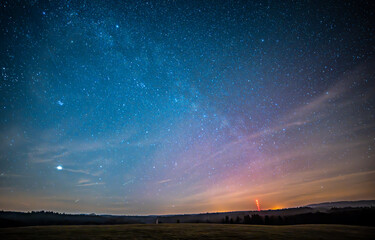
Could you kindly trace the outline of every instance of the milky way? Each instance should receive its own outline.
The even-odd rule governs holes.
[[[262,209],[289,207],[324,201],[375,199],[375,163],[374,159],[375,125],[374,116],[375,98],[375,36],[373,3],[353,1],[273,2],[252,3],[247,1],[142,1],[129,3],[117,1],[1,1],[0,154],[0,210],[48,210],[64,212],[88,212],[122,214],[163,214],[256,209],[255,199],[259,199]]]

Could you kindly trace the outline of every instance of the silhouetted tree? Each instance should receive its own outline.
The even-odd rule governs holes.
[[[261,216],[257,214],[253,214],[251,218],[251,223],[254,224],[258,224],[256,225],[263,224],[263,220]]]
[[[270,219],[270,218],[267,214],[264,219],[264,224],[267,225],[271,224]]]
[[[245,215],[244,218],[244,224],[250,224],[251,223],[251,219],[249,215]]]
[[[283,225],[284,223],[283,218],[280,216],[278,216],[277,220],[278,218],[277,223],[279,225]]]

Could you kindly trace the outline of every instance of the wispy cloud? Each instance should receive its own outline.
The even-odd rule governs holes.
[[[161,180],[156,183],[159,184],[167,183],[173,180],[171,179],[163,179],[165,180]]]
[[[288,131],[298,128],[306,129],[311,124],[318,123],[329,116],[335,118],[335,112],[339,111],[343,111],[343,108],[353,108],[367,100],[367,98],[358,98],[353,92],[352,84],[370,76],[371,72],[369,65],[361,65],[356,69],[340,77],[336,84],[321,93],[308,103],[297,107],[290,112],[279,118],[279,120],[269,127],[232,141],[225,144],[215,151],[212,151],[208,156],[200,153],[193,156],[189,156],[185,159],[197,158],[198,160],[193,164],[190,163],[184,167],[184,172],[188,174],[192,173],[202,165],[230,158],[233,158],[233,154],[241,153],[246,149],[251,149],[253,141],[259,143],[268,138],[284,134]],[[347,133],[353,133],[360,128],[354,128],[350,119],[343,119],[340,124],[347,129]],[[373,124],[367,125],[361,124],[360,129],[370,129]],[[202,152],[200,150],[196,152]]]
[[[79,187],[86,187],[95,186],[102,185],[106,184],[104,182],[100,182],[94,181],[91,179],[86,178],[82,178],[78,180],[76,186]]]
[[[83,184],[91,182],[90,181],[90,179],[80,179],[78,182],[78,184]]]
[[[0,178],[20,178],[25,177],[25,176],[17,174],[4,173],[0,173]]]
[[[80,169],[79,169],[63,168],[63,171],[67,171],[69,172],[81,174],[92,175],[89,171]]]
[[[87,187],[94,186],[103,185],[106,183],[102,182],[93,182],[89,183],[86,183],[78,184],[75,186],[82,187]]]

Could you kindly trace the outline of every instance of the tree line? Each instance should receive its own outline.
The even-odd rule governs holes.
[[[283,216],[281,215],[264,215],[264,216],[257,214],[246,215],[242,218],[238,216],[234,219],[227,216],[222,219],[222,223],[227,224],[243,224],[266,225],[281,225],[304,224],[339,224],[356,225],[371,226],[375,226],[375,208],[346,208],[342,209],[337,208],[333,208],[328,212],[314,212],[292,215]]]

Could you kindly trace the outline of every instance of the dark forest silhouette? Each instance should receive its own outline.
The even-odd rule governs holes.
[[[300,214],[285,216],[276,215],[270,216],[269,215],[261,216],[259,214],[245,215],[243,219],[238,217],[235,219],[226,217],[222,222],[227,224],[238,223],[260,225],[282,225],[305,224],[337,224],[356,225],[371,226],[375,226],[375,208],[345,208],[341,209],[337,208],[333,208],[328,212],[315,212]]]
[[[0,227],[6,227],[29,226],[44,225],[100,225],[123,224],[146,223],[155,223],[156,218],[161,223],[211,223],[234,224],[274,225],[311,224],[345,224],[352,225],[375,226],[375,207],[360,207],[332,208],[322,211],[307,207],[296,208],[281,210],[272,210],[257,212],[240,212],[195,214],[154,216],[122,216],[86,214],[68,214],[42,211],[25,213],[4,211],[0,211]]]

